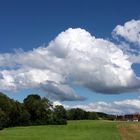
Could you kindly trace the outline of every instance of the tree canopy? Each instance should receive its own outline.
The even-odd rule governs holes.
[[[21,103],[12,99],[11,99],[2,93],[0,93],[0,129],[7,127],[21,126],[30,125],[46,125],[51,124],[58,125],[67,124],[67,120],[86,120],[88,119],[93,120],[101,118],[106,119],[113,119],[113,116],[100,112],[92,112],[86,111],[82,109],[78,108],[74,108],[67,110],[61,105],[53,106],[52,102],[46,98],[41,98],[39,95],[35,94],[28,95],[23,101],[23,103]]]

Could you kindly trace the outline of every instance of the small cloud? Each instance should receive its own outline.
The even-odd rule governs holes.
[[[139,98],[137,99],[128,99],[120,101],[116,101],[108,103],[106,102],[101,101],[87,104],[86,105],[82,105],[68,106],[64,104],[64,105],[67,109],[74,108],[79,108],[83,109],[87,111],[103,112],[105,113],[117,115],[124,114],[128,114],[135,113],[139,112],[140,108],[140,100]]]
[[[123,26],[121,25],[117,25],[115,29],[113,30],[113,34],[115,37],[118,36],[122,37],[127,41],[131,43],[135,43],[135,44],[140,46],[140,20],[134,20],[133,18],[133,20],[126,22]]]

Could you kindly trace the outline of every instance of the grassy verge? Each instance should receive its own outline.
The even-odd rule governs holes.
[[[136,122],[134,123],[120,123],[118,126],[118,127],[121,137],[122,140],[140,140],[140,124]]]

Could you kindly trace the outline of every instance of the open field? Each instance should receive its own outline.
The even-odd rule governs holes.
[[[22,127],[8,128],[1,131],[0,132],[0,140],[139,140],[140,138],[140,125],[137,123],[130,123],[102,121],[70,121],[69,120],[68,125],[64,126],[38,126]]]
[[[65,126],[38,126],[22,127],[18,127],[5,129],[2,131],[0,131],[0,140],[118,140],[120,139],[119,134],[117,130],[116,123],[99,121],[71,121]]]

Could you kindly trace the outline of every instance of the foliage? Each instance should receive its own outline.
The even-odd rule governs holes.
[[[0,129],[7,127],[31,125],[36,125],[55,124],[66,124],[67,121],[65,116],[66,112],[64,108],[62,106],[60,107],[58,106],[53,109],[52,103],[46,98],[42,98],[38,95],[31,95],[27,96],[24,100],[24,103],[21,103],[13,100],[1,93],[0,94]]]
[[[66,111],[64,107],[62,105],[58,105],[54,107],[53,106],[51,102],[46,98],[42,98],[38,95],[35,94],[29,95],[24,99],[23,103],[21,103],[17,101],[11,99],[5,95],[1,93],[0,94],[0,129],[2,129],[6,127],[25,126],[32,125],[44,125],[49,124],[58,125],[67,124],[67,119],[70,120],[94,120],[99,118],[108,119],[112,120],[113,116],[104,113],[88,112],[79,108],[74,108]]]
[[[57,105],[56,107],[55,105],[53,117],[54,119],[54,123],[57,124],[67,124],[67,115],[66,111],[62,105]]]
[[[97,112],[98,117],[101,119],[110,120],[114,120],[115,118],[115,116],[114,115],[110,115],[102,112]]]
[[[93,120],[98,119],[98,114],[97,116],[96,112],[88,112],[83,110],[79,108],[74,108],[67,111],[67,119],[72,120]]]
[[[3,112],[0,108],[0,130],[2,130],[4,126],[5,122],[5,115],[4,110]]]

